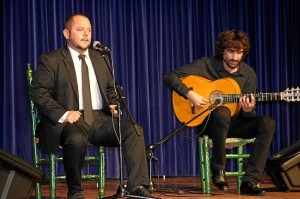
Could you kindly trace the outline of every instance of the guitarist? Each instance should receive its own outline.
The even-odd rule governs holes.
[[[261,196],[265,194],[258,186],[264,170],[268,152],[271,144],[275,129],[275,122],[270,116],[257,116],[255,109],[255,99],[253,94],[249,96],[244,96],[240,98],[241,110],[237,116],[232,117],[229,108],[220,105],[213,110],[209,118],[208,117],[198,126],[203,128],[207,122],[204,132],[211,138],[214,144],[212,151],[211,165],[213,178],[213,182],[220,190],[228,191],[228,184],[225,175],[225,166],[226,160],[225,155],[225,139],[229,137],[236,137],[248,139],[251,138],[256,138],[252,148],[251,154],[245,166],[245,174],[242,179],[242,183],[239,191],[243,195]],[[243,32],[235,30],[228,30],[223,32],[217,37],[215,50],[217,54],[213,57],[205,57],[198,59],[187,65],[180,67],[173,71],[166,74],[164,78],[165,84],[181,96],[191,101],[196,108],[203,108],[209,100],[195,92],[182,83],[181,78],[191,75],[197,75],[213,81],[222,78],[230,77],[236,81],[240,87],[242,93],[256,93],[256,75],[253,69],[243,61],[249,52],[250,46],[248,36]]]

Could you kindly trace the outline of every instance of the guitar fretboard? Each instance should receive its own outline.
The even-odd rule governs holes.
[[[282,93],[283,92],[277,92],[273,93],[255,93],[254,96],[255,100],[260,102],[261,101],[278,101],[283,100]],[[249,98],[251,98],[251,94],[222,94],[223,99],[223,103],[237,103],[241,97],[245,96]],[[295,97],[293,93],[289,93],[287,94],[285,93],[284,95],[285,99],[290,98],[291,98]]]

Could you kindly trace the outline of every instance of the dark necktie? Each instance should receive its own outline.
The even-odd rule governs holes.
[[[86,55],[83,54],[79,55],[79,57],[82,61],[82,93],[83,97],[84,113],[84,120],[90,127],[94,120],[92,105],[91,99],[90,84],[89,80],[88,69],[87,65],[85,61],[85,56]]]

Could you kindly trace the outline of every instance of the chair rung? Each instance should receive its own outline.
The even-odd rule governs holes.
[[[98,161],[99,159],[99,157],[87,156],[85,157],[85,161]]]
[[[41,165],[44,164],[49,163],[49,160],[47,159],[39,159],[39,163],[38,161],[37,165]]]
[[[65,180],[66,178],[66,176],[62,175],[56,175],[55,178],[57,180]],[[46,178],[47,179],[49,179],[48,175]]]
[[[226,154],[226,158],[230,159],[239,158],[249,158],[250,156],[250,154]]]
[[[99,176],[95,175],[82,175],[82,179],[88,181],[95,181],[99,179]]]
[[[90,181],[94,181],[99,179],[99,176],[95,175],[82,175],[82,179],[85,180]],[[66,178],[66,176],[62,175],[58,175],[54,178],[57,180],[65,180]],[[49,177],[45,177],[45,179],[49,180]]]
[[[48,164],[49,163],[49,159],[47,158],[40,158],[38,163],[36,163],[37,165]],[[55,161],[63,161],[63,158],[55,158]]]
[[[242,176],[246,173],[244,171],[242,172],[225,172],[225,175],[228,176],[232,176],[237,177],[238,176]]]
[[[85,157],[85,161],[99,161],[99,157],[87,156]],[[47,158],[40,158],[39,161],[39,163],[36,163],[39,165],[47,163],[49,163],[49,159]],[[63,158],[61,157],[56,157],[55,160],[58,161],[63,161]]]

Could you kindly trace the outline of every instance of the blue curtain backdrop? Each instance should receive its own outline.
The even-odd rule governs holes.
[[[65,44],[62,33],[63,24],[66,17],[75,13],[83,13],[90,17],[93,28],[93,39],[100,41],[112,50],[116,80],[123,87],[127,103],[134,119],[144,127],[146,146],[157,142],[169,134],[180,125],[175,116],[172,107],[171,91],[163,83],[163,77],[165,73],[202,56],[214,56],[215,39],[222,30],[235,28],[248,33],[252,46],[250,54],[246,60],[257,72],[258,80],[258,92],[275,92],[282,91],[289,87],[295,87],[300,86],[299,74],[300,30],[300,1],[296,0],[165,0],[45,0],[9,0],[2,1],[1,40],[3,45],[1,49],[1,86],[0,147],[30,162],[32,161],[29,125],[28,100],[26,85],[26,64],[30,63],[36,68],[40,54],[47,51],[51,51]],[[175,176],[199,175],[198,156],[195,129],[185,128],[169,140],[155,149],[154,154],[160,161],[159,165],[154,160],[153,175],[159,174]],[[300,136],[299,119],[300,103],[273,102],[257,104],[258,114],[270,115],[277,120],[276,133],[270,151],[270,155],[298,141]],[[107,152],[107,177],[118,177],[118,151],[110,148]]]

